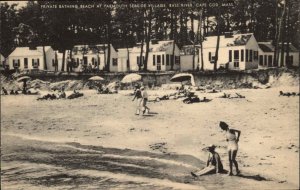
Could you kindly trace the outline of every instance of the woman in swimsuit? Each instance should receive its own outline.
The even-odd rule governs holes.
[[[238,149],[238,143],[241,132],[241,131],[233,129],[230,129],[228,125],[225,122],[221,121],[219,125],[221,129],[225,131],[226,133],[226,140],[228,143],[228,147],[229,162],[230,170],[228,174],[229,175],[233,175],[232,170],[232,165],[234,164],[236,168],[236,174],[237,176],[240,172],[238,168],[238,164],[236,160],[236,157]]]

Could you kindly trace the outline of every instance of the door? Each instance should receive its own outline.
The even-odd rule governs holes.
[[[161,55],[157,55],[157,71],[160,71],[161,69]]]
[[[24,68],[27,69],[28,67],[28,58],[24,58]]]
[[[83,59],[83,64],[86,65],[88,64],[88,60],[86,56],[84,56]]]

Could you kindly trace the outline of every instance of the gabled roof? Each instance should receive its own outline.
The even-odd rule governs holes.
[[[43,51],[41,51],[37,49],[35,50],[29,49],[29,47],[18,47],[9,55],[12,56],[41,56],[43,55]]]
[[[234,34],[229,37],[225,37],[225,35],[221,35],[220,37],[220,41],[219,45],[220,49],[222,47],[239,46],[243,46],[247,44],[253,34],[251,33],[247,34]],[[217,36],[208,36],[210,37],[206,37],[206,38],[203,42],[203,48],[211,48],[216,47],[217,41]]]
[[[174,40],[169,40],[167,41],[157,41],[156,43],[150,42],[149,47],[149,52],[155,52],[166,51],[169,47],[173,47]],[[132,52],[135,53],[141,52],[140,51],[141,49],[141,45],[139,44],[137,45],[132,48]],[[146,44],[144,44],[143,49],[144,52],[146,52]]]
[[[25,56],[43,56],[43,48],[42,46],[38,46],[38,47],[35,48],[37,49],[31,49],[28,47],[18,47],[8,56],[22,56],[20,57]],[[50,48],[51,50],[51,46],[45,46],[45,52],[47,52]]]
[[[272,42],[258,42],[259,48],[264,52],[273,52],[275,51],[275,47],[272,44]],[[299,50],[297,50],[297,48],[291,44],[289,44],[289,51],[292,52],[299,52]],[[287,49],[287,45],[285,42],[284,47],[284,51],[288,50]],[[279,52],[281,49],[281,43],[279,43],[278,48]]]
[[[274,50],[274,46],[270,43],[272,42],[258,42],[259,48],[264,52],[273,52]]]

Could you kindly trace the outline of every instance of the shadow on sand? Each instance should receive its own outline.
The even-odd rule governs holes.
[[[250,179],[258,181],[272,181],[270,179],[266,179],[266,178],[259,175],[260,174],[254,175],[248,175],[240,174],[236,177],[247,178],[245,179]]]

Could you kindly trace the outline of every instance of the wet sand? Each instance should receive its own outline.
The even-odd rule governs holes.
[[[149,104],[151,112],[143,116],[135,116],[135,102],[131,101],[132,97],[125,91],[112,95],[98,95],[93,91],[84,91],[85,96],[79,99],[69,100],[36,101],[36,96],[1,96],[1,109],[2,177],[2,187],[13,189],[20,187],[26,189],[39,189],[43,187],[53,189],[87,188],[94,189],[101,187],[105,189],[113,188],[128,189],[241,189],[299,189],[299,96],[293,97],[278,97],[279,89],[272,89],[250,89],[223,91],[231,93],[237,92],[247,97],[243,99],[230,99],[216,98],[223,93],[203,93],[197,92],[200,97],[206,97],[213,100],[206,103],[184,104],[178,100],[167,100]],[[243,175],[239,177],[231,177],[224,175],[210,175],[195,179],[188,172],[202,167],[207,158],[207,153],[201,149],[213,143],[219,147],[215,150],[220,153],[225,169],[228,169],[225,136],[217,125],[221,120],[227,122],[231,127],[242,131],[237,159]],[[161,94],[170,92],[149,91],[149,94]],[[298,88],[288,88],[283,90],[297,92]],[[19,181],[14,180],[16,176],[21,177]]]

